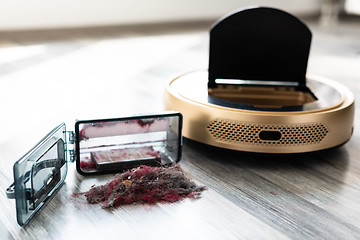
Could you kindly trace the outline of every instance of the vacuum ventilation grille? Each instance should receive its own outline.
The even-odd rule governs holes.
[[[315,144],[321,142],[328,133],[328,129],[324,124],[320,123],[297,125],[273,125],[253,124],[236,122],[225,120],[214,120],[206,127],[210,133],[216,140],[237,143],[246,144],[269,145],[292,145]]]

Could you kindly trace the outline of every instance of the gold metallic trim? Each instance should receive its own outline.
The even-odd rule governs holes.
[[[294,153],[315,151],[334,147],[342,144],[349,140],[352,134],[354,119],[354,96],[348,88],[341,84],[334,81],[319,77],[313,76],[308,76],[312,79],[333,86],[341,93],[342,97],[341,101],[336,105],[323,109],[312,111],[284,112],[274,112],[256,111],[236,109],[214,105],[215,104],[206,104],[187,98],[174,87],[178,81],[182,81],[184,74],[172,80],[167,87],[165,94],[165,109],[180,111],[183,115],[183,135],[188,138],[193,140],[217,147],[242,151],[266,153]],[[310,143],[282,144],[264,144],[263,142],[249,144],[238,141],[225,141],[216,139],[207,127],[214,121],[227,121],[239,123],[250,124],[263,128],[271,126],[277,127],[286,126],[301,126],[311,128],[314,124],[322,127],[327,130],[322,130],[316,134],[320,135],[321,140]],[[229,137],[224,133],[221,133],[223,138]],[[293,134],[293,137],[301,137]],[[310,131],[306,128],[304,132]]]

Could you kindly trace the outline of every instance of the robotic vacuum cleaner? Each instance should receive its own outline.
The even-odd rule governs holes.
[[[297,18],[281,10],[262,7],[253,7],[234,12],[216,22],[210,30],[210,44],[209,69],[189,72],[172,79],[166,88],[165,103],[167,109],[181,112],[183,116],[183,134],[186,138],[217,147],[241,151],[261,153],[298,153],[316,151],[331,148],[347,142],[352,135],[354,119],[354,96],[348,88],[335,81],[306,73],[312,34],[306,25]]]

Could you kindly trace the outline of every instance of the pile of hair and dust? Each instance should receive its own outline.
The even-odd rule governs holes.
[[[88,191],[81,194],[86,195],[87,202],[92,204],[99,203],[103,204],[103,208],[111,208],[126,204],[137,203],[148,203],[153,204],[159,202],[175,202],[187,198],[198,198],[201,196],[201,192],[207,188],[204,186],[198,186],[187,178],[179,165],[176,164],[169,167],[154,167],[142,165],[142,166],[129,170],[119,175],[113,180],[101,186],[94,186]]]

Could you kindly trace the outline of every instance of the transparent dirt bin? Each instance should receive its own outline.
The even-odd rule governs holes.
[[[144,164],[149,165],[167,165],[180,160],[181,154],[181,115],[177,113],[176,114],[140,116],[118,119],[76,121],[75,132],[77,140],[75,144],[76,154],[76,164],[78,172],[82,174],[89,174],[101,172],[113,172],[114,170],[131,167]]]

